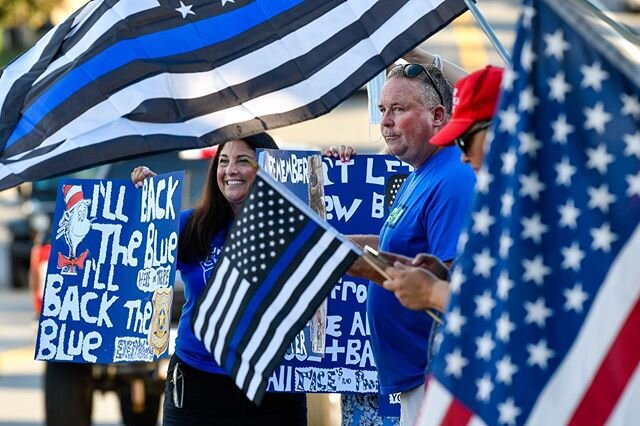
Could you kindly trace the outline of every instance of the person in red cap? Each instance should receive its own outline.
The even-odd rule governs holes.
[[[483,69],[472,73],[458,81],[455,85],[452,117],[445,127],[430,140],[431,144],[438,146],[447,146],[456,143],[462,152],[461,161],[470,164],[477,174],[481,166],[484,158],[484,145],[489,127],[495,114],[499,98],[501,81],[504,72],[503,68],[490,65]]]
[[[462,152],[461,161],[470,164],[476,173],[481,169],[484,158],[484,148],[490,126],[496,111],[500,93],[500,87],[504,69],[489,65],[483,69],[472,73],[456,82],[454,89],[452,116],[448,123],[429,140],[432,145],[441,146],[457,145]],[[449,283],[443,277],[446,266],[435,257],[427,254],[419,254],[414,259],[386,253],[395,260],[394,266],[386,268],[386,273],[390,278],[382,283],[385,288],[393,292],[403,306],[415,310],[436,309],[444,313],[449,298]]]

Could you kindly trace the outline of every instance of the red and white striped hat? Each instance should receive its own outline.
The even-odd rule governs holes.
[[[66,209],[68,210],[75,206],[79,201],[83,200],[83,196],[82,187],[79,185],[72,185],[68,184],[63,186],[63,190],[64,198],[66,205]]]

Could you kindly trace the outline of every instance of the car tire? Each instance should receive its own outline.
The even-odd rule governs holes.
[[[91,365],[70,363],[47,362],[45,366],[45,376],[44,380],[46,420],[47,426],[91,426],[91,421],[93,390],[94,386],[92,376]]]
[[[120,403],[121,412],[123,424],[127,426],[155,426],[157,423],[161,398],[161,392],[153,388],[149,383],[145,383],[145,398],[143,408],[136,410],[132,401],[132,386],[123,386],[118,391],[118,396]]]

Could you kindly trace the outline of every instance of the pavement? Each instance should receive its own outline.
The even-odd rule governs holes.
[[[34,317],[29,291],[5,290],[0,291],[0,426],[33,426],[45,424],[44,395],[42,389],[42,375],[44,371],[44,362],[33,360],[37,328],[37,323]],[[114,393],[110,392],[104,394],[94,393],[94,401],[93,424],[97,426],[114,426],[120,424],[119,405]]]
[[[37,415],[44,412],[43,399],[40,394],[42,378],[43,365],[33,360],[33,351],[36,326],[28,292],[2,290],[0,294],[0,400],[7,409],[0,409],[0,425],[35,425],[42,424],[43,416]]]

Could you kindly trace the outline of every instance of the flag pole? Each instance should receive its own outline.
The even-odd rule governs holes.
[[[502,59],[509,67],[512,63],[511,58],[509,54],[502,44],[498,39],[493,30],[480,11],[475,4],[473,0],[464,0],[466,5],[473,15],[476,20],[487,36]]]
[[[605,22],[618,34],[633,44],[638,44],[640,38],[635,34],[626,26],[621,24],[610,17],[602,3],[598,0],[575,0],[573,1],[600,19]]]

